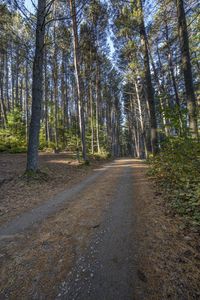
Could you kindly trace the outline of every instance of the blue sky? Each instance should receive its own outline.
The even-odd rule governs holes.
[[[25,0],[25,4],[26,8],[30,11],[34,11],[32,10],[34,9],[32,4],[31,1],[31,0]],[[33,0],[33,3],[36,3],[37,5],[36,1]]]

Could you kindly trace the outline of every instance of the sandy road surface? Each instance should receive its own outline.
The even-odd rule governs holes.
[[[137,269],[137,242],[134,235],[134,223],[136,218],[134,206],[135,200],[145,196],[145,184],[147,180],[144,176],[145,165],[140,161],[128,159],[119,159],[98,170],[71,188],[64,191],[48,201],[30,211],[23,214],[0,228],[1,241],[3,246],[1,251],[2,273],[2,283],[0,293],[0,299],[51,299],[108,300],[117,299],[122,300],[135,299],[135,281]]]
[[[134,235],[134,223],[135,219],[134,202],[134,196],[137,192],[137,179],[133,180],[133,172],[134,162],[130,160],[120,160],[110,167],[114,173],[116,168],[121,167],[121,174],[117,183],[113,197],[113,202],[110,208],[107,212],[101,225],[92,240],[84,256],[80,257],[72,271],[69,279],[63,285],[57,299],[102,300],[116,300],[114,299],[129,300],[134,299],[134,281],[137,272],[135,256],[136,250],[136,241]]]
[[[179,300],[200,299],[200,277],[199,233],[188,229],[181,219],[168,212],[163,198],[157,193],[152,180],[148,179],[146,175],[147,165],[140,160],[122,159],[103,165],[91,166],[89,172],[78,172],[79,168],[75,171],[76,181],[68,181],[67,177],[74,168],[65,167],[66,157],[57,170],[60,178],[53,183],[53,177],[47,194],[48,180],[45,184],[35,183],[29,187],[24,183],[19,190],[27,200],[24,208],[24,202],[12,193],[13,198],[10,204],[8,212],[5,216],[10,216],[0,229],[0,299],[19,300],[23,299],[38,300],[135,300],[146,300],[175,299]],[[16,200],[23,208],[12,215],[9,211],[14,208],[13,204]],[[35,201],[29,203],[26,192],[31,190],[31,198],[35,190]],[[57,184],[61,181],[62,193],[59,186],[56,193]],[[45,197],[41,197],[41,191],[44,185],[43,193]],[[1,201],[7,201],[5,196]],[[6,193],[7,183],[4,188]]]

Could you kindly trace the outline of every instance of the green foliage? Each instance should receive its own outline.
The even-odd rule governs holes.
[[[111,154],[106,151],[101,151],[101,153],[94,153],[92,156],[95,160],[100,161],[101,160],[105,160],[111,158]]]
[[[12,153],[16,153],[25,152],[26,150],[26,129],[25,124],[23,120],[23,116],[22,113],[18,107],[17,106],[14,110],[7,115],[7,128],[5,129],[1,129],[0,132],[0,152],[4,152],[4,151]]]
[[[195,224],[200,225],[200,144],[192,139],[186,138],[169,138],[164,144],[161,153],[154,158],[150,159],[151,168],[150,169],[150,174],[155,176],[161,186],[166,193],[170,201],[172,207],[180,214],[185,216]]]
[[[164,116],[167,121],[168,119],[168,124],[165,126],[169,128],[169,129],[172,128],[178,133],[182,136],[186,136],[189,135],[189,130],[187,126],[187,112],[188,114],[187,108],[182,108],[180,109],[177,104],[173,105],[173,109],[172,107],[165,107],[164,109],[160,109],[160,112],[163,118]],[[161,95],[160,97],[165,97],[165,95]]]

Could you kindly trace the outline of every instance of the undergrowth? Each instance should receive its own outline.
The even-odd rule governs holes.
[[[183,216],[194,225],[200,225],[200,144],[192,139],[187,138],[169,138],[163,145],[161,152],[156,157],[149,160],[150,166],[149,175],[154,176],[168,199],[172,208],[178,213]]]

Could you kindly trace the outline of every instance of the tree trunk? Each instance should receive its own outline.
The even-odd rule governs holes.
[[[55,150],[58,151],[58,68],[57,51],[57,47],[55,44],[55,51],[53,61],[53,74],[54,92],[54,123],[55,141]]]
[[[99,74],[100,76],[99,69],[99,64],[98,59],[97,57],[96,76],[96,134],[97,150],[98,154],[100,153],[100,149],[99,134],[99,91],[100,93],[99,88]]]
[[[15,64],[13,52],[14,52],[13,47],[12,45],[11,52],[11,74],[12,90],[12,110],[14,110],[15,104],[15,74],[14,76],[15,72]]]
[[[29,74],[28,65],[28,60],[26,60],[26,73],[25,86],[26,92],[25,99],[25,103],[26,119],[26,140],[28,146],[28,141],[29,125],[29,76],[28,78]]]
[[[15,93],[15,105],[19,106],[17,105],[19,105],[19,46],[17,46],[16,57],[17,57],[16,62],[15,70],[16,74],[16,78]]]
[[[7,111],[10,112],[10,103],[9,88],[9,55],[7,50],[6,55],[6,77],[5,75],[6,79],[5,77],[6,83],[5,81],[6,91],[6,97]]]
[[[142,112],[141,101],[139,93],[138,84],[136,80],[134,80],[134,82],[136,93],[137,102],[138,106],[139,118],[141,130],[142,142],[142,147],[144,151],[146,159],[148,156],[147,148],[146,144],[146,140],[144,126],[144,122]]]
[[[90,80],[89,87],[89,91],[90,107],[90,115],[91,131],[91,153],[94,154],[94,132],[93,117],[93,104],[92,89],[92,80]]]
[[[68,131],[69,128],[69,103],[68,86],[68,77],[67,62],[65,58],[64,68],[65,78],[65,105],[64,118],[65,126]]]
[[[6,108],[4,94],[4,74],[5,62],[5,58],[4,51],[2,51],[0,59],[2,56],[0,67],[0,102],[1,112],[3,120],[3,127],[6,128],[7,121]]]
[[[184,5],[184,4],[183,0],[176,0],[177,11],[178,19],[178,31],[180,43],[181,51],[182,66],[185,84],[186,96],[187,104],[189,119],[189,126],[191,133],[193,137],[198,137],[197,113],[197,108],[193,84],[192,71],[189,48],[189,43],[187,27]]]
[[[49,144],[49,127],[48,112],[48,108],[49,86],[49,82],[47,66],[48,63],[47,58],[47,47],[45,46],[44,63],[44,75],[45,79],[44,86],[45,95],[44,99],[45,103],[44,102],[45,110],[45,139],[48,146]]]
[[[148,49],[148,45],[145,27],[144,23],[143,14],[142,1],[140,1],[141,17],[140,29],[140,33],[143,51],[144,63],[144,69],[146,88],[147,98],[149,106],[150,117],[151,135],[152,152],[154,156],[158,151],[158,140],[157,125],[155,109],[154,97],[154,93],[152,83],[150,68],[149,57]]]
[[[54,49],[52,69],[53,69],[53,74],[54,92],[54,124],[55,142],[55,152],[58,152],[59,145],[58,144],[58,103],[59,102],[58,99],[58,46],[56,40],[57,36],[56,31],[56,21],[54,22],[53,33],[53,37]],[[55,19],[56,17],[56,13],[55,15],[56,7],[56,1],[54,1],[53,6],[53,15]]]
[[[80,54],[78,38],[77,26],[76,11],[76,7],[75,0],[70,0],[70,8],[72,21],[73,39],[74,59],[74,64],[76,80],[77,87],[78,103],[79,121],[79,125],[81,137],[82,148],[82,152],[83,160],[86,161],[87,159],[86,149],[85,132],[85,124],[84,115],[83,98],[81,89],[82,87],[82,80],[80,72]]]
[[[36,172],[38,168],[38,158],[39,136],[40,129],[41,109],[43,93],[43,58],[44,46],[45,28],[46,6],[46,0],[38,0],[37,22],[36,29],[36,42],[34,59],[33,66],[32,92],[32,111],[30,127],[29,134],[29,138],[27,158],[27,171],[31,171]]]

